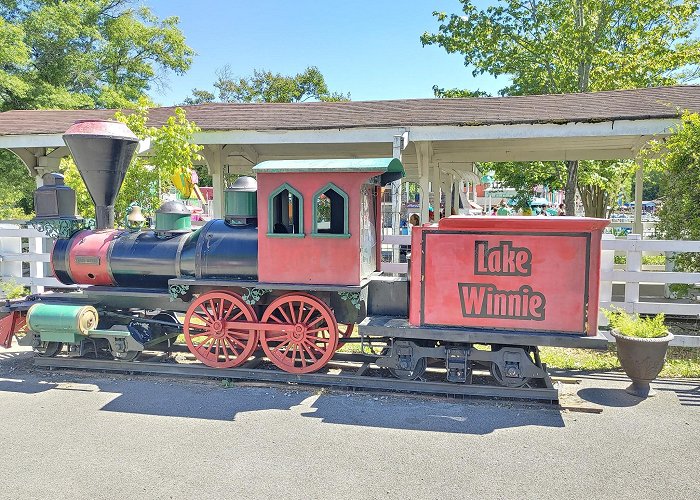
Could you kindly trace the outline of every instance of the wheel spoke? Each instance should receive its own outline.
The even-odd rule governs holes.
[[[302,323],[302,314],[304,307],[304,301],[300,301],[299,304],[299,308],[297,317],[297,321],[300,323]]]
[[[283,307],[279,307],[277,311],[275,311],[275,312],[279,311],[287,324],[293,324],[294,322],[292,321],[284,310]]]
[[[229,308],[229,310],[224,318],[226,321],[230,321],[231,322],[236,321],[239,317],[243,315],[243,311],[241,310],[233,317],[229,318],[229,313],[230,315],[231,308]]]
[[[317,324],[319,321],[324,320],[324,317],[321,313],[315,320],[310,323],[306,324],[307,328],[309,328]]]
[[[221,319],[220,315],[220,311],[217,311],[216,305],[213,298],[208,301],[212,309],[212,313],[215,320],[219,320]]]
[[[222,354],[224,358],[225,362],[226,361],[230,358],[227,346],[226,338],[222,338],[224,339],[221,339],[220,346],[222,350]]]
[[[212,316],[207,308],[207,307],[202,304],[203,305],[200,305],[201,310],[202,310],[208,319],[204,321],[208,324],[215,321],[215,320]]]
[[[316,350],[322,354],[320,355],[324,355],[326,353],[326,349],[324,349],[321,347],[311,342],[307,341],[306,340],[307,345],[308,345]]]
[[[290,360],[293,367],[295,361],[297,345],[298,344],[290,344],[292,345],[291,354],[292,352],[291,360]],[[286,354],[285,352],[285,356],[286,358]]]
[[[232,343],[230,338],[226,337],[223,340],[225,345],[227,343],[235,355],[237,357],[241,356],[240,355],[239,351],[238,351],[233,343]],[[245,345],[243,345],[244,350],[245,349]]]
[[[232,336],[226,335],[225,339],[226,338],[228,339],[230,343],[234,343],[237,344],[243,348],[247,347],[246,346],[246,344],[240,341],[234,337]]]
[[[308,354],[312,359],[314,363],[318,361],[318,358],[315,356],[314,355],[309,347],[307,347],[307,343],[306,342],[302,344],[301,344],[303,348]]]
[[[273,350],[277,352],[283,352],[286,345],[287,346],[291,341],[291,339],[287,339],[285,340],[276,346],[272,347]]]
[[[293,302],[289,302],[289,310],[291,319],[291,323],[295,324],[298,322],[297,321],[294,309],[294,304]]]
[[[314,312],[316,312],[316,308],[312,305],[309,305],[309,311],[305,319],[301,322],[304,324],[308,324],[308,322]]]

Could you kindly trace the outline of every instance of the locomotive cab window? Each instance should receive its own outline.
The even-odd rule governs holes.
[[[331,183],[322,188],[314,194],[313,203],[314,214],[313,219],[313,236],[318,237],[349,237],[348,228],[348,197],[346,193],[336,186]]]
[[[269,215],[268,236],[281,237],[303,237],[303,198],[301,194],[287,183],[277,189],[270,195],[269,204]]]

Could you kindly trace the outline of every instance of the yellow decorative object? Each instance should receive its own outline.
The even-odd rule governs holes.
[[[181,195],[183,199],[189,199],[192,194],[194,183],[193,185],[191,173],[188,169],[180,169],[175,173],[171,177],[173,184],[177,190]]]

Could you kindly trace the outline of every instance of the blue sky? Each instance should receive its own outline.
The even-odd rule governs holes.
[[[307,66],[314,65],[320,69],[331,91],[349,93],[353,101],[433,97],[432,86],[479,89],[494,93],[508,83],[504,79],[496,80],[486,75],[474,80],[459,54],[448,55],[442,48],[435,46],[422,47],[419,38],[424,31],[436,32],[438,23],[431,13],[435,10],[461,14],[460,2],[456,0],[347,0],[342,2],[335,0],[144,0],[159,17],[179,16],[187,42],[197,53],[192,68],[183,76],[167,75],[167,88],[155,90],[151,96],[161,105],[180,104],[193,88],[212,90],[216,69],[228,64],[235,76],[248,76],[257,68],[290,75],[303,71]],[[478,4],[490,3],[484,0]]]

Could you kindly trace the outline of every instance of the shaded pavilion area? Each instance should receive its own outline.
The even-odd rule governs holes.
[[[474,162],[633,159],[650,140],[666,138],[680,121],[680,114],[685,110],[700,112],[700,86],[667,87],[574,94],[458,99],[421,99],[349,102],[230,104],[207,104],[181,107],[202,130],[193,139],[204,147],[203,155],[214,184],[213,216],[221,216],[225,173],[251,173],[254,165],[267,160],[292,159],[402,157],[408,180],[419,184],[421,193],[433,192],[433,199],[439,199],[441,193],[455,193],[460,182],[474,184],[480,182]],[[61,138],[63,132],[77,120],[112,118],[116,110],[15,110],[0,113],[0,147],[16,153],[39,184],[44,173],[57,170],[62,157],[70,155]],[[641,233],[642,169],[641,162],[637,172],[635,232]],[[159,126],[174,112],[174,106],[150,109],[150,125]],[[428,220],[428,196],[421,196],[421,220]],[[446,214],[458,199],[446,195]],[[149,143],[145,141],[138,152],[148,155]]]

